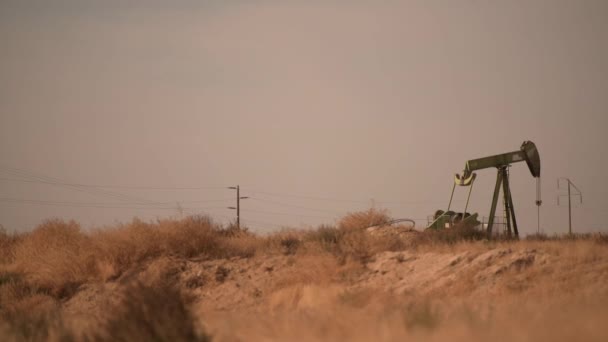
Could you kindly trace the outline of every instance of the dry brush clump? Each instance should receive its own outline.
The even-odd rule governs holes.
[[[124,272],[140,262],[163,255],[169,255],[187,258],[200,257],[209,259],[253,256],[260,245],[260,239],[244,230],[238,231],[234,228],[226,228],[215,224],[208,217],[190,217],[180,220],[159,220],[153,223],[147,223],[137,219],[130,223],[85,233],[76,222],[71,221],[67,222],[57,219],[45,221],[35,229],[11,242],[11,258],[6,268],[19,275],[29,284],[37,288],[39,292],[47,294],[58,299],[70,297],[82,283],[93,281],[103,281],[118,277]]]
[[[190,306],[193,299],[181,292],[176,285],[162,279],[154,284],[133,283],[123,293],[119,302],[106,311],[111,312],[102,324],[100,329],[88,337],[92,341],[195,341],[204,342],[211,341],[211,337],[198,324]]]
[[[167,278],[161,278],[154,282],[144,284],[139,282],[131,283],[119,295],[119,300],[105,309],[92,330],[83,332],[76,331],[68,324],[63,316],[58,303],[49,297],[30,294],[22,297],[21,301],[15,301],[10,305],[0,308],[0,337],[4,341],[165,341],[211,341],[211,338],[197,320],[192,311],[193,298],[181,291],[177,285],[169,282]],[[21,292],[30,291],[25,284],[21,284]]]
[[[391,219],[386,209],[381,209],[371,208],[364,211],[350,212],[338,221],[338,228],[342,230],[359,230],[374,226],[381,226],[387,224]]]
[[[600,233],[585,233],[563,234],[556,234],[550,235],[543,233],[538,233],[527,235],[525,239],[529,241],[587,241],[591,241],[595,242],[599,244],[608,244],[608,234],[599,232]]]
[[[79,225],[73,221],[66,222],[59,220],[47,220],[17,243],[14,250],[14,271],[23,274],[28,283],[58,298],[69,296],[76,289],[78,285],[87,280],[95,266],[92,251],[94,246],[90,238],[82,232]]]
[[[374,235],[369,233],[367,229],[373,226],[383,227],[389,223],[391,219],[386,210],[381,210],[370,208],[369,210],[349,213],[339,221],[337,227],[329,225],[321,225],[317,229],[304,232],[302,239],[306,244],[309,250],[318,250],[330,253],[334,255],[343,263],[350,260],[364,263],[369,260],[376,254],[383,251],[394,251],[406,248],[405,240],[401,236],[395,235]],[[395,227],[386,226],[382,229],[390,229]]]
[[[15,233],[9,233],[4,227],[0,225],[0,265],[7,264],[12,262],[14,258],[14,249],[16,244],[23,236]]]
[[[69,342],[78,340],[63,322],[59,308],[56,307],[52,309],[44,310],[38,309],[32,312],[23,311],[9,316],[5,315],[0,319],[0,336],[3,341],[54,341]]]
[[[22,274],[5,271],[0,271],[0,338],[4,341],[74,341],[61,319],[60,307],[58,301],[24,279]]]
[[[55,311],[60,304],[76,293],[82,284],[100,282],[118,277],[126,271],[148,260],[164,256],[211,259],[254,256],[263,240],[244,230],[231,226],[225,228],[206,217],[190,217],[180,220],[160,220],[150,223],[136,219],[129,223],[101,230],[86,232],[75,222],[55,219],[45,221],[28,234],[12,235],[0,231],[0,242],[3,248],[3,258],[0,267],[0,335],[18,340],[69,340]],[[119,321],[108,320],[105,330],[94,336],[93,340],[105,340],[104,331],[116,331],[119,324],[126,324],[120,332],[125,340],[148,338],[158,340],[207,340],[204,334],[193,334],[185,326],[189,312],[186,303],[177,301],[176,290],[164,285],[158,285],[151,288],[141,285],[128,291],[119,311],[118,307],[110,310],[125,313]],[[161,323],[150,320],[160,312],[171,310],[171,317],[166,315],[156,319],[168,319],[174,317],[182,323],[170,322],[151,332],[149,326]]]

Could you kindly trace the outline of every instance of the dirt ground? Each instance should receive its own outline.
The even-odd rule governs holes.
[[[147,262],[108,282],[86,284],[72,297],[60,306],[67,322],[82,333],[94,327],[99,318],[108,314],[106,308],[130,282],[139,282],[145,284],[166,281],[176,284],[191,297],[197,323],[216,341],[327,341],[348,340],[353,341],[440,340],[463,341],[491,339],[505,341],[571,340],[608,341],[608,306],[608,248],[588,242],[550,242],[484,243],[480,242],[378,253],[365,262],[341,261],[328,254],[261,255],[250,258],[237,257],[214,260],[165,256]]]

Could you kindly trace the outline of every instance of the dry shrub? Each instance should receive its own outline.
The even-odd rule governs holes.
[[[250,235],[245,235],[234,237],[221,239],[219,243],[220,245],[220,250],[222,250],[225,257],[241,257],[246,258],[253,257],[262,247],[262,240],[254,236]]]
[[[97,270],[99,278],[105,280],[117,276],[121,274],[133,265],[146,259],[160,255],[162,251],[161,247],[162,237],[158,231],[151,225],[143,222],[135,218],[130,224],[125,225],[121,225],[115,228],[108,228],[101,230],[95,231],[91,234],[91,238],[94,242],[95,253],[97,261]]]
[[[174,286],[165,281],[161,281],[155,284],[144,284],[138,283],[130,286],[124,293],[119,303],[108,311],[113,314],[103,323],[100,331],[92,336],[91,340],[98,341],[212,341],[202,328],[197,327],[190,305],[192,299],[185,296]]]
[[[602,233],[598,233],[593,235],[594,237],[593,239],[596,243],[601,244],[608,244],[608,234]]]
[[[272,254],[293,255],[301,251],[301,247],[303,246],[307,232],[293,229],[284,229],[274,233],[264,238],[260,242],[260,248],[267,254]]]
[[[221,236],[230,237],[250,237],[254,235],[249,231],[249,229],[248,228],[244,226],[238,225],[235,223],[230,223],[227,227],[219,229],[218,232]]]
[[[387,224],[391,219],[386,209],[379,209],[371,208],[367,210],[349,213],[341,219],[338,224],[338,228],[344,230],[350,230],[363,229],[374,226],[379,226]]]
[[[36,289],[32,287],[22,279],[22,275],[17,273],[4,272],[0,274],[0,310],[5,315],[14,304],[26,298],[36,294]]]
[[[372,236],[364,229],[374,226],[380,226],[387,225],[391,219],[386,209],[379,209],[371,208],[365,211],[353,212],[343,217],[338,223],[338,229],[333,229],[326,227],[321,227],[316,234],[318,239],[326,246],[335,244],[336,249],[335,252],[341,262],[345,262],[348,260],[353,260],[365,263],[376,253],[385,250],[384,247],[389,248],[387,243],[389,239]]]
[[[306,232],[304,236],[304,240],[310,245],[315,245],[319,246],[321,250],[328,252],[335,253],[341,240],[346,232],[335,227],[327,225],[320,225],[317,229]]]
[[[187,258],[198,256],[209,258],[250,257],[254,255],[260,246],[260,239],[242,229],[232,227],[224,228],[213,223],[209,217],[197,216],[178,220],[159,220],[153,223],[147,223],[135,218],[132,222],[117,227],[94,231],[88,234],[82,232],[79,225],[73,221],[49,220],[41,224],[33,232],[14,238],[18,240],[14,245],[13,269],[24,274],[28,282],[58,298],[70,297],[82,283],[92,280],[106,280],[116,278],[135,265],[144,261],[164,255],[170,255]],[[2,241],[8,240],[2,234]]]
[[[90,277],[93,268],[91,250],[92,245],[89,237],[82,233],[78,224],[73,221],[66,222],[56,219],[46,221],[40,225],[32,232],[24,237],[15,247],[15,268],[26,276],[27,281],[36,286],[47,291],[54,296],[62,298],[69,296],[75,291],[78,286]]]
[[[58,318],[59,308],[55,299],[45,294],[25,281],[21,275],[13,273],[2,273],[0,277],[0,335],[4,341],[22,341],[26,340],[39,341],[52,341],[56,340],[71,341],[70,337]]]
[[[220,238],[219,229],[214,226],[211,220],[207,217],[189,217],[179,221],[164,221],[160,222],[159,229],[164,241],[164,250],[166,253],[184,257],[191,257],[203,254],[216,257],[223,253],[219,242]]]
[[[255,253],[257,238],[252,234],[248,233],[246,229],[238,228],[234,226],[223,227],[214,223],[208,216],[192,216],[179,220],[160,220],[154,225],[149,225],[148,231],[153,231],[159,239],[150,241],[152,246],[145,248],[152,255],[165,254],[188,258],[198,256],[203,256],[211,259],[238,256],[251,256]]]
[[[336,256],[342,264],[350,260],[364,263],[370,260],[375,254],[385,251],[392,251],[403,250],[407,245],[400,236],[390,235],[385,235],[375,236],[363,229],[341,229],[327,225],[323,225],[316,229],[305,232],[303,239],[307,246],[307,250],[328,252]]]
[[[9,263],[14,261],[14,250],[15,246],[19,240],[20,236],[16,234],[12,234],[6,231],[4,227],[0,225],[0,265]]]
[[[360,230],[352,230],[343,235],[338,242],[337,247],[337,255],[340,261],[343,262],[350,260],[358,261],[364,263],[368,261],[374,254],[372,237],[364,231]]]
[[[6,318],[0,319],[0,335],[3,341],[57,341],[66,342],[77,341],[73,334],[67,329],[62,320],[58,307],[51,310],[42,310],[31,312],[21,311]]]
[[[601,233],[585,233],[563,234],[558,234],[548,235],[544,233],[539,233],[531,234],[526,236],[526,240],[533,241],[593,241],[600,244],[604,244],[608,243],[608,234],[599,232]]]
[[[171,273],[167,273],[148,284],[137,283],[129,285],[118,302],[108,307],[102,317],[102,322],[95,330],[86,332],[86,335],[75,338],[76,334],[64,325],[59,306],[53,298],[37,293],[25,283],[17,279],[0,287],[2,306],[0,312],[0,336],[3,341],[72,341],[79,340],[102,341],[210,341],[209,336],[205,334],[202,328],[197,326],[190,307],[193,298],[183,294],[172,283]]]
[[[259,247],[260,242],[258,238],[242,229],[231,227],[225,229],[221,226],[214,224],[210,218],[205,216],[194,216],[178,220],[160,220],[155,223],[145,223],[135,218],[132,223],[115,228],[96,231],[92,237],[97,249],[98,261],[98,271],[102,279],[106,279],[118,276],[134,265],[148,259],[164,255],[170,255],[187,258],[202,256],[209,259],[235,257],[252,257]]]

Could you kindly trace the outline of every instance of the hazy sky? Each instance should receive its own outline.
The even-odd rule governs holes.
[[[540,150],[543,180],[542,228],[548,233],[567,231],[567,207],[556,207],[556,178],[568,175],[584,193],[584,205],[573,210],[575,231],[606,231],[608,120],[608,1],[273,1],[14,1],[0,0],[0,224],[9,229],[30,229],[46,217],[75,218],[88,228],[139,217],[146,220],[177,214],[175,201],[192,212],[206,212],[224,222],[233,217],[234,191],[222,187],[241,184],[241,195],[253,197],[242,202],[242,220],[260,231],[287,225],[330,223],[345,212],[375,206],[389,208],[394,217],[423,219],[448,203],[454,173],[462,170],[466,160],[516,150],[524,140],[533,140]],[[536,232],[535,182],[524,163],[510,169],[514,203],[522,232]],[[11,167],[73,183],[149,187],[210,187],[196,190],[109,189],[138,199],[134,199],[33,182],[31,178],[7,170]],[[496,170],[479,171],[469,208],[488,216]],[[467,190],[458,188],[455,210],[463,210]],[[136,203],[140,198],[161,203],[158,210]],[[14,199],[45,201],[23,203]]]

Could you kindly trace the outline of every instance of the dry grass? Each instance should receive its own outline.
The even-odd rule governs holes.
[[[5,228],[0,225],[0,265],[11,263],[14,259],[14,248],[15,246],[22,236],[17,234],[7,232]]]
[[[191,311],[191,303],[193,299],[184,294],[173,284],[161,281],[151,284],[134,283],[123,292],[119,301],[106,309],[107,314],[98,322],[98,329],[81,334],[77,334],[64,323],[59,304],[50,297],[38,294],[21,294],[21,300],[12,299],[13,305],[2,308],[0,319],[0,334],[4,341],[120,341],[210,341],[210,337],[205,332],[203,328],[197,324],[197,320]]]
[[[64,339],[63,327],[54,319],[50,321],[47,317],[58,317],[50,310],[75,294],[82,284],[101,282],[117,278],[126,271],[143,262],[162,256],[173,256],[187,258],[196,257],[207,259],[238,257],[250,257],[255,254],[261,240],[245,231],[230,227],[226,228],[213,223],[208,217],[191,217],[181,220],[162,220],[152,223],[146,223],[136,219],[127,224],[85,233],[76,222],[53,219],[44,222],[31,232],[17,235],[0,231],[0,238],[2,261],[0,265],[0,312],[1,322],[7,335],[19,340],[31,340]],[[146,302],[153,297],[150,291],[141,290],[146,297],[139,300]],[[164,297],[173,295],[168,289],[161,289],[168,292]]]
[[[391,220],[387,209],[379,209],[371,208],[365,211],[353,212],[349,213],[342,218],[338,223],[338,228],[342,230],[358,230],[367,228],[373,226],[380,226],[385,224]]]
[[[30,284],[59,299],[69,297],[81,284],[91,281],[103,281],[117,277],[137,263],[163,255],[184,257],[227,258],[236,256],[249,257],[255,254],[258,242],[256,237],[243,231],[236,232],[234,228],[227,229],[215,224],[207,217],[191,217],[181,220],[161,220],[154,223],[146,223],[136,219],[130,223],[116,227],[84,233],[78,224],[72,221],[50,220],[43,223],[30,233],[20,237],[15,237],[11,243],[11,270],[24,276]]]
[[[74,221],[48,220],[29,233],[12,234],[0,229],[0,339],[9,341],[134,340],[171,341],[175,340],[226,341],[251,340],[446,340],[514,340],[529,341],[543,339],[567,340],[570,335],[563,329],[546,330],[537,327],[551,324],[561,326],[567,321],[587,340],[603,340],[608,335],[597,329],[608,316],[605,306],[608,302],[608,238],[601,234],[566,236],[532,236],[520,241],[488,241],[482,233],[463,227],[452,230],[373,235],[364,228],[391,220],[385,211],[371,210],[348,214],[334,226],[323,225],[313,230],[284,230],[268,236],[260,237],[232,226],[224,227],[205,217],[145,222],[136,219],[129,223],[86,232]],[[120,286],[112,305],[105,307],[91,330],[77,333],[64,319],[63,306],[76,294],[87,288],[107,285]],[[200,312],[210,299],[222,301],[220,290],[246,300],[249,292],[257,306],[253,312],[234,309],[201,316]],[[393,283],[412,281],[431,268],[438,259],[445,262],[414,295],[409,292],[397,295],[390,290]],[[186,261],[193,264],[210,263],[208,275],[204,268],[181,277]],[[513,262],[500,267],[493,264],[502,257],[514,257]],[[575,318],[569,321],[559,313],[566,306]],[[514,325],[529,330],[527,336],[513,332]],[[449,268],[471,263],[453,276]],[[400,272],[382,269],[384,264],[403,268]],[[420,260],[420,266],[407,268],[411,260]],[[252,282],[250,291],[241,287]],[[487,255],[487,260],[472,262]],[[141,273],[147,267],[149,275]]]
[[[24,237],[15,247],[14,254],[14,270],[24,275],[28,282],[34,286],[58,298],[64,298],[74,292],[78,285],[87,280],[93,271],[95,265],[91,255],[93,244],[90,238],[81,232],[79,225],[73,221],[67,222],[56,220],[50,220],[45,222],[32,232]]]
[[[136,283],[129,286],[123,294],[121,299],[115,306],[108,309],[112,313],[102,324],[102,329],[91,337],[91,341],[195,341],[206,342],[212,340],[201,327],[197,327],[196,319],[193,315],[190,304],[193,299],[184,295],[176,285],[165,281],[154,284],[148,284]]]

